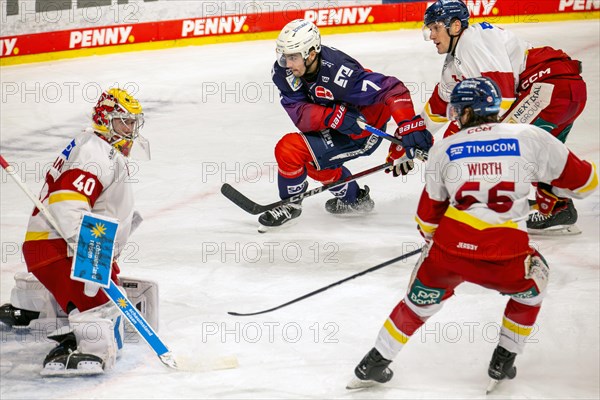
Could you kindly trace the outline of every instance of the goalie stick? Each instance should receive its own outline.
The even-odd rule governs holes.
[[[327,290],[333,287],[358,277],[377,270],[420,253],[422,252],[422,247],[387,261],[338,281],[292,300],[277,306],[265,310],[247,313],[240,313],[231,311],[227,314],[235,316],[250,316],[262,314],[277,310],[305,299]]]
[[[111,279],[109,289],[101,288],[105,293],[117,307],[122,314],[128,319],[131,324],[157,355],[162,363],[166,366],[173,369],[178,369],[177,364],[172,354],[156,333],[139,312],[121,292]],[[16,171],[0,154],[0,165],[30,199],[38,209],[66,242],[66,236],[52,214],[17,175]]]

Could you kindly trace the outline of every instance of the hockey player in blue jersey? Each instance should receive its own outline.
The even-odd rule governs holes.
[[[279,194],[282,200],[306,191],[308,186],[307,175],[325,185],[351,175],[350,171],[342,165],[347,161],[372,154],[380,144],[381,138],[362,129],[356,121],[363,120],[368,124],[383,129],[391,116],[399,126],[396,135],[401,139],[404,146],[391,145],[387,161],[399,160],[389,171],[395,176],[406,174],[413,168],[414,149],[419,148],[427,152],[432,143],[431,134],[426,130],[424,120],[415,114],[409,91],[403,83],[396,78],[367,70],[358,61],[339,50],[322,45],[318,28],[310,21],[299,19],[287,24],[278,36],[276,49],[277,60],[274,64],[272,73],[273,81],[279,90],[282,105],[299,131],[286,134],[280,139],[275,148],[275,155],[278,165],[278,178]],[[354,181],[330,189],[335,197],[327,201],[325,207],[328,212],[335,214],[369,212],[375,207],[367,186],[362,188]],[[301,215],[301,202],[291,202],[266,212],[259,217],[260,232],[279,226]]]

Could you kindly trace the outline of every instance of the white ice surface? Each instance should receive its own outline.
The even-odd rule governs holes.
[[[44,168],[83,126],[100,89],[115,83],[131,88],[143,104],[147,118],[143,133],[152,143],[152,161],[137,164],[134,176],[137,205],[145,219],[120,265],[124,275],[154,279],[160,283],[161,306],[160,335],[190,371],[175,373],[164,368],[145,344],[131,337],[116,368],[101,377],[66,379],[40,377],[41,360],[53,346],[44,336],[0,331],[0,398],[482,398],[487,384],[487,365],[496,343],[505,297],[469,284],[461,286],[452,300],[416,334],[392,365],[396,376],[386,386],[366,391],[350,392],[344,388],[357,362],[371,348],[382,322],[403,295],[416,257],[356,279],[279,311],[255,317],[231,317],[226,311],[255,311],[275,306],[400,255],[421,243],[413,218],[422,184],[419,171],[403,180],[380,173],[362,180],[371,187],[377,210],[371,215],[344,219],[327,214],[323,207],[327,193],[305,200],[303,215],[292,228],[258,235],[256,217],[246,214],[218,193],[221,185],[227,181],[256,201],[267,203],[277,200],[273,147],[282,134],[295,130],[270,83],[270,70],[274,57],[273,40],[120,54],[2,68],[1,154],[16,165],[32,191],[40,190]],[[552,276],[548,294],[526,352],[517,358],[518,378],[500,386],[489,398],[599,398],[599,197],[597,193],[585,200],[576,202],[583,234],[577,237],[532,239],[552,266]],[[443,60],[417,30],[324,36],[324,43],[346,51],[370,69],[399,77],[411,88],[419,111],[439,76]],[[568,138],[568,145],[579,155],[599,165],[599,21],[536,23],[506,26],[531,42],[559,47],[584,63],[584,77],[588,84],[588,105]],[[0,201],[2,255],[0,302],[9,302],[14,273],[25,269],[19,251],[32,205],[18,187],[3,172]],[[231,354],[239,359],[238,369],[205,372],[201,361]],[[348,165],[354,173],[383,162],[388,146],[384,143],[372,157],[353,161]]]

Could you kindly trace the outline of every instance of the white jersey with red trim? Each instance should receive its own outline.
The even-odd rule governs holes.
[[[129,237],[134,209],[134,199],[132,185],[127,159],[118,151],[92,131],[84,131],[73,139],[57,158],[45,177],[45,183],[40,194],[40,199],[53,215],[67,237],[72,239],[77,235],[81,221],[82,212],[91,212],[119,220],[115,249],[115,258],[124,247]],[[30,219],[25,241],[36,240],[56,239],[61,237],[36,208]]]
[[[451,253],[483,259],[505,259],[519,256],[530,252],[526,223],[529,207],[527,198],[532,182],[544,182],[552,185],[554,194],[564,197],[584,198],[599,186],[595,164],[578,159],[565,145],[542,129],[532,125],[491,123],[465,129],[436,143],[430,150],[426,170],[426,183],[419,205],[416,218],[422,232]]]
[[[454,52],[446,56],[441,78],[425,108],[423,115],[429,122],[445,123],[446,104],[449,102],[451,93],[457,83],[465,79],[485,76],[494,80],[499,86],[502,96],[501,114],[507,110],[515,99],[520,73],[524,71],[525,67],[527,51],[532,48],[531,44],[519,38],[509,31],[494,26],[486,22],[471,25],[463,31],[459,39]]]

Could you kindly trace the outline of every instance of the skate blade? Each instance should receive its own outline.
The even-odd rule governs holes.
[[[273,231],[281,231],[293,226],[298,222],[296,218],[295,218],[283,224],[278,226],[266,226],[259,223],[258,230],[259,233],[265,233]]]
[[[581,229],[576,226],[578,225],[565,225],[544,229],[528,229],[528,233],[531,235],[544,236],[567,236],[580,234],[582,233]]]
[[[350,380],[346,386],[346,389],[351,390],[361,389],[365,388],[369,388],[381,384],[377,382],[372,380],[362,380],[355,377]]]
[[[82,369],[63,369],[61,370],[43,369],[39,372],[44,377],[66,377],[85,376],[98,375],[104,373],[104,369],[98,365],[98,366]]]
[[[500,381],[495,379],[490,379],[490,381],[487,387],[486,391],[486,395],[487,395],[493,391],[496,387]]]

